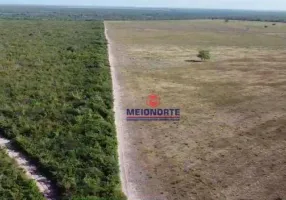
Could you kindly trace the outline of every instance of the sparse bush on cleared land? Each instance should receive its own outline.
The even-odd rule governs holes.
[[[210,55],[210,51],[206,50],[200,50],[197,56],[199,58],[203,61],[208,60],[210,60],[211,56]]]
[[[2,42],[0,65],[5,67],[0,72],[0,128],[4,130],[5,136],[13,140],[16,145],[33,159],[44,174],[57,184],[61,199],[84,200],[120,200],[125,199],[121,192],[119,178],[119,172],[117,152],[117,143],[112,109],[113,105],[112,88],[109,64],[107,57],[107,47],[104,34],[104,27],[102,22],[68,21],[52,21],[2,20],[0,24],[0,38]]]

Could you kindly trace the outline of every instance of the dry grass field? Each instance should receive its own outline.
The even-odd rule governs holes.
[[[257,22],[221,21],[198,20],[190,21],[115,22],[105,22],[112,45],[112,50],[116,58],[116,70],[122,92],[122,109],[146,107],[145,100],[148,94],[153,93],[160,95],[162,108],[180,108],[182,117],[181,122],[129,122],[125,124],[129,131],[125,133],[125,160],[129,162],[126,171],[130,193],[135,193],[134,200],[279,200],[286,199],[286,64],[286,24]],[[199,49],[209,49],[213,58],[207,62],[196,62],[196,55]]]

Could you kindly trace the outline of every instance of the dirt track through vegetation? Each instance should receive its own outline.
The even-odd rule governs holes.
[[[15,160],[19,167],[24,170],[25,173],[28,178],[34,180],[39,190],[44,196],[47,200],[56,200],[57,198],[57,191],[56,193],[55,188],[53,185],[50,180],[39,172],[36,166],[33,164],[31,162],[24,154],[20,152],[13,146],[11,141],[6,139],[1,136],[0,137],[0,147],[4,149],[9,157]]]

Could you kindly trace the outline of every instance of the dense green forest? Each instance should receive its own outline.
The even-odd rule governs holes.
[[[16,168],[16,163],[8,157],[4,151],[4,150],[0,149],[0,173],[1,171],[0,178],[0,195],[1,199],[10,200],[44,200],[43,195],[39,193],[38,189],[36,185],[33,181],[29,180],[24,176],[22,171],[21,170]]]
[[[60,19],[63,20],[130,20],[170,20],[193,19],[234,19],[239,20],[262,21],[267,21],[286,22],[286,12],[264,11],[229,10],[209,9],[179,9],[157,8],[123,8],[91,7],[77,7],[33,6],[7,6],[2,5],[0,8],[0,17],[8,19],[33,19],[56,20]]]
[[[38,166],[41,172],[55,182],[59,190],[61,199],[86,200],[120,200],[125,199],[120,190],[118,159],[117,154],[117,143],[112,109],[113,105],[112,88],[109,65],[107,57],[107,47],[104,32],[104,26],[102,22],[73,21],[0,20],[0,77],[0,128],[6,137],[12,139],[19,149],[26,153]]]

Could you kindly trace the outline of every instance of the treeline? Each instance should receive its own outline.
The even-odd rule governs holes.
[[[104,26],[102,22],[69,21],[51,21],[1,20],[0,27],[0,37],[2,44],[0,62],[0,127],[4,132],[5,136],[12,139],[15,144],[33,160],[40,170],[44,174],[54,182],[59,190],[61,199],[74,200],[121,200],[125,199],[120,186],[116,136],[112,109],[113,105],[112,88],[109,64],[107,57],[107,47],[104,32]]]
[[[83,20],[87,21],[100,20],[176,20],[199,19],[227,19],[238,20],[261,21],[286,22],[286,12],[262,11],[229,10],[193,9],[178,9],[156,8],[123,8],[89,7],[81,8],[71,7],[39,6],[1,6],[0,11],[0,17],[7,19],[30,19],[45,20]]]

